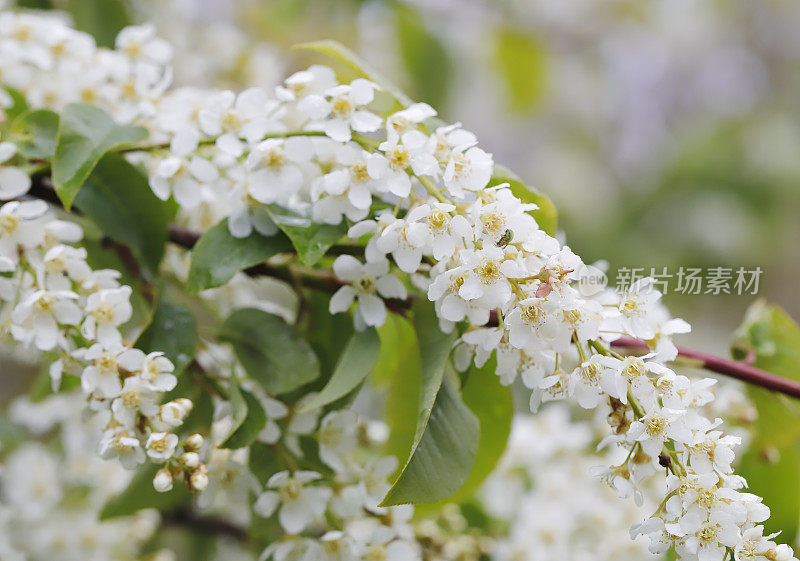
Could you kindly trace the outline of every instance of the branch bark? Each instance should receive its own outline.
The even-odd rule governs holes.
[[[800,383],[773,374],[753,366],[747,362],[730,360],[700,351],[678,346],[679,356],[699,361],[704,369],[740,380],[753,385],[800,399]],[[614,347],[645,350],[649,349],[647,343],[638,339],[627,337],[622,337],[611,343]]]
[[[704,369],[795,398],[800,399],[800,383],[770,373],[753,366],[748,362],[735,361],[684,347],[678,347],[678,355],[699,361]],[[251,276],[267,276],[283,280],[292,284],[299,282],[307,288],[332,293],[346,284],[339,280],[332,273],[290,265],[286,266],[276,266],[266,262],[246,269],[245,273]],[[175,224],[169,226],[169,241],[186,249],[192,249],[202,234]],[[34,178],[30,195],[60,206],[60,201],[52,188],[49,176],[43,174]],[[390,311],[404,315],[412,305],[414,296],[404,299],[386,299],[385,304]],[[611,343],[613,347],[644,350],[649,348],[644,341],[628,337],[622,337]],[[357,247],[344,245],[332,247],[332,253],[345,254],[354,254]],[[492,310],[489,325],[496,326],[498,321],[496,312]]]
[[[199,533],[210,534],[218,536],[227,536],[241,542],[249,542],[249,537],[247,531],[243,528],[233,524],[223,519],[200,516],[189,507],[185,506],[168,514],[163,517],[162,522],[165,526],[183,527]]]

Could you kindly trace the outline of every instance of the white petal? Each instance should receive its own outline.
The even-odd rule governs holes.
[[[395,275],[385,275],[377,280],[377,288],[380,295],[386,298],[398,298],[405,299],[407,296],[407,292],[406,288],[400,280]]]
[[[360,261],[351,255],[341,255],[333,262],[333,271],[338,278],[342,280],[351,282],[357,280],[363,273],[364,267]]]
[[[356,294],[354,289],[349,286],[342,286],[331,298],[329,305],[329,312],[332,314],[344,312],[348,310],[354,299]]]
[[[31,185],[30,177],[20,169],[15,167],[0,167],[0,199],[6,200],[15,198],[27,193]]]
[[[387,312],[383,301],[377,296],[370,294],[361,294],[358,299],[358,309],[366,324],[375,327],[381,326],[385,321]]]

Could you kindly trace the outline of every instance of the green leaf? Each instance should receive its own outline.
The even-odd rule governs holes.
[[[473,466],[465,483],[452,497],[448,498],[446,502],[460,503],[469,500],[475,492],[494,469],[505,451],[511,428],[514,412],[512,392],[510,386],[503,386],[495,373],[496,361],[493,357],[481,368],[471,366],[467,373],[466,381],[461,390],[462,400],[478,419],[480,426],[478,447]],[[436,505],[426,505],[418,512],[424,514],[442,506],[443,502]]]
[[[33,9],[42,10],[54,9],[50,0],[17,0],[17,6],[21,8]]]
[[[425,503],[434,502],[452,496],[465,482],[471,470],[477,449],[480,428],[477,419],[464,403],[458,391],[457,376],[453,373],[448,360],[456,333],[446,334],[441,331],[431,303],[421,301],[414,305],[414,323],[421,356],[421,382],[417,422],[412,448],[402,471],[383,501],[383,506],[408,503]],[[445,381],[445,370],[451,371]]]
[[[66,9],[72,16],[76,29],[92,34],[99,46],[114,47],[115,39],[120,30],[133,23],[130,17],[125,0],[67,0]]]
[[[12,100],[12,105],[4,109],[6,119],[6,123],[10,123],[20,115],[28,110],[29,108],[26,98],[21,92],[13,88],[6,86],[2,86],[2,87]]]
[[[345,348],[339,360],[331,378],[322,390],[312,399],[304,405],[303,410],[313,410],[327,405],[348,394],[362,382],[377,362],[380,351],[380,340],[376,331],[372,327],[354,334]]]
[[[177,484],[171,491],[162,493],[156,491],[153,486],[153,479],[159,467],[152,464],[146,464],[138,469],[128,486],[119,494],[109,499],[103,507],[99,515],[99,520],[104,520],[117,517],[130,515],[140,510],[152,508],[164,512],[171,510],[188,500],[188,492],[183,485]]]
[[[147,179],[139,169],[128,162],[120,154],[110,153],[103,157],[78,194],[75,203],[82,213],[92,220],[106,236],[130,248],[134,255],[152,277],[156,276],[168,236],[168,225],[172,215],[169,204],[160,200],[152,193]]]
[[[159,351],[172,361],[175,368],[175,374],[180,375],[193,359],[197,348],[198,339],[196,322],[189,310],[183,306],[171,303],[161,298],[157,304],[151,322],[138,338],[134,346],[146,353]]]
[[[50,159],[54,156],[59,119],[57,114],[48,110],[35,110],[24,112],[14,119],[11,125],[10,134],[10,140],[16,143],[19,153],[26,158],[35,159]]]
[[[238,449],[248,446],[254,442],[265,426],[267,419],[266,414],[259,400],[252,393],[243,390],[235,392],[240,396],[235,404],[231,401],[234,408],[234,424],[230,434],[220,446],[221,448]]]
[[[755,366],[777,375],[800,382],[800,328],[789,315],[778,307],[758,300],[748,310],[743,324],[738,331],[733,345],[735,351],[752,351],[755,355]],[[753,444],[763,448],[771,446],[779,448],[796,443],[800,437],[800,422],[797,411],[796,403],[783,400],[782,396],[759,387],[747,386],[748,395],[760,413],[753,429]]]
[[[191,262],[186,287],[190,293],[196,293],[202,290],[221,286],[227,283],[238,271],[265,261],[276,254],[293,250],[288,239],[282,234],[266,237],[254,231],[247,238],[236,238],[230,234],[226,218],[201,236],[191,253]]]
[[[146,295],[149,290],[144,279],[133,270],[129,269],[128,264],[123,259],[122,252],[104,242],[102,234],[93,222],[87,218],[81,216],[78,220],[84,231],[84,237],[80,244],[87,252],[87,263],[92,270],[111,269],[118,271],[121,275],[118,280],[122,284],[132,287],[131,304],[133,309],[131,318],[125,326],[124,337],[129,339],[138,336],[152,320],[153,312],[153,304]]]
[[[84,182],[106,152],[115,148],[131,145],[144,141],[148,136],[148,131],[144,128],[116,124],[106,112],[96,107],[80,104],[68,104],[62,113],[58,130],[53,166],[53,182],[57,193],[67,210],[71,207],[72,203]]]
[[[324,54],[341,63],[358,76],[365,78],[381,86],[381,88],[391,94],[400,105],[407,106],[414,102],[411,98],[373,69],[355,53],[337,41],[329,40],[304,43],[293,46],[294,49],[309,50]]]
[[[422,377],[417,421],[414,446],[418,443],[424,431],[435,400],[443,379],[449,356],[456,337],[455,331],[449,334],[444,333],[440,328],[433,304],[424,300],[418,300],[413,306],[413,321],[420,352]]]
[[[496,31],[494,43],[494,55],[495,65],[502,77],[510,107],[513,111],[522,112],[529,111],[537,107],[543,99],[547,91],[548,61],[546,44],[529,33],[508,28],[501,28]]]
[[[427,102],[435,107],[442,107],[447,99],[452,73],[451,59],[444,44],[427,26],[423,17],[410,3],[394,2],[394,8],[396,29],[400,56],[411,78],[411,93],[414,98]]]
[[[327,251],[330,247],[347,233],[347,225],[343,222],[337,225],[322,224],[312,221],[310,217],[288,209],[273,204],[266,207],[271,218],[277,225],[290,239],[302,262],[306,265],[310,266],[316,263]]]
[[[249,466],[251,471],[258,479],[265,486],[267,482],[272,475],[287,468],[279,455],[277,445],[271,445],[260,442],[254,442],[250,448],[249,459]]]
[[[387,494],[381,505],[386,506],[410,503],[430,503],[451,497],[459,490],[468,478],[477,452],[480,428],[478,420],[461,399],[457,386],[457,377],[448,365],[449,373],[438,392],[422,433],[399,477]]]
[[[738,472],[747,479],[751,491],[763,497],[773,513],[766,525],[769,531],[781,531],[784,540],[791,544],[795,539],[800,521],[800,457],[798,453],[798,440],[800,436],[800,416],[795,402],[790,402],[783,396],[755,386],[747,386],[748,397],[758,410],[758,417],[751,430],[752,440],[747,453],[743,456]],[[739,358],[750,353],[755,354],[755,366],[789,379],[800,380],[800,329],[790,316],[778,307],[759,300],[748,309],[744,322],[738,331],[733,346],[733,354]]]
[[[419,404],[422,373],[419,347],[413,325],[406,319],[394,314],[389,314],[385,323],[378,330],[381,341],[381,352],[372,376],[375,384],[387,387],[385,419],[390,429],[389,437],[385,447],[385,454],[394,456],[402,462],[413,445],[416,431],[416,418],[408,412],[417,410]]]
[[[782,448],[779,453],[772,452],[770,457],[752,448],[742,456],[737,472],[744,476],[748,483],[749,491],[758,494],[770,508],[770,518],[764,524],[770,532],[781,530],[781,539],[786,543],[794,543],[797,536],[797,528],[800,517],[800,454],[796,445]]]
[[[534,188],[525,185],[519,177],[510,170],[500,165],[495,165],[494,172],[488,186],[492,186],[504,183],[509,183],[511,192],[524,203],[531,203],[536,204],[539,208],[530,212],[530,213],[536,220],[540,228],[548,234],[554,236],[557,228],[558,214],[555,206],[547,196]]]
[[[303,323],[298,326],[304,334],[319,360],[322,374],[315,384],[319,384],[319,390],[331,378],[341,355],[355,331],[352,318],[345,314],[330,314],[329,309],[330,295],[317,291],[308,291],[305,295],[305,310],[301,317]]]
[[[303,339],[295,327],[276,316],[255,308],[243,308],[235,311],[229,316],[219,330],[219,338],[232,344],[238,358],[250,377],[257,381],[270,395],[282,395],[316,379],[320,374],[319,362],[308,342]]]

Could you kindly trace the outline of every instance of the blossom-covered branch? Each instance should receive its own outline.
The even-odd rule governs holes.
[[[143,127],[150,141],[124,149],[127,163],[140,165],[156,198],[176,201],[180,226],[205,231],[220,224],[237,241],[257,232],[268,239],[282,231],[312,264],[344,235],[365,248],[362,255],[338,254],[329,271],[263,263],[250,270],[333,290],[328,312],[352,314],[356,331],[369,333],[387,321],[387,302],[408,302],[410,291],[432,303],[445,346],[425,380],[418,433],[437,421],[435,397],[454,398],[458,376],[444,376],[450,362],[460,370],[494,361],[502,385],[519,378],[531,390],[530,407],[535,413],[543,402],[573,399],[581,408],[601,410],[610,425],[601,446],[624,458],[594,471],[620,495],[642,505],[644,481],[656,477],[663,492],[659,504],[631,533],[646,535],[655,554],[674,548],[680,558],[706,561],[763,557],[773,561],[794,559],[790,546],[776,544],[764,526],[771,513],[760,497],[743,491],[746,482],[733,471],[734,449],[741,441],[718,430],[723,420],[706,418],[715,380],[693,380],[666,367],[679,353],[670,336],[690,331],[688,323],[670,317],[648,278],[621,295],[609,289],[589,293],[579,290],[582,258],[540,227],[534,195],[507,182],[472,132],[435,121],[436,111],[423,102],[387,110],[375,97],[393,91],[366,76],[341,84],[332,69],[318,65],[292,75],[272,93],[255,87],[241,92],[170,89],[169,48],[148,27],[128,28],[118,36],[116,51],[97,50],[86,37],[54,22],[3,12],[0,69],[31,106],[68,111],[74,102],[87,99],[121,123]],[[309,405],[312,395],[288,404],[267,394],[253,378],[230,376],[247,393],[217,403],[214,443],[241,436],[246,445],[212,451],[215,469],[201,469],[193,437],[182,443],[160,426],[181,420],[189,407],[180,399],[160,406],[148,392],[174,386],[167,363],[122,345],[118,327],[129,317],[128,290],[105,276],[85,272],[82,259],[57,261],[54,287],[49,284],[48,255],[65,238],[37,221],[45,210],[42,201],[13,201],[2,207],[9,243],[5,266],[16,280],[10,284],[11,336],[44,350],[58,348],[87,364],[80,377],[95,407],[112,411],[106,450],[139,463],[143,453],[170,464],[156,476],[155,486],[168,489],[175,470],[185,470],[192,488],[210,487],[200,501],[213,501],[219,489],[238,479],[249,518],[250,494],[258,494],[251,511],[264,519],[276,515],[284,536],[267,547],[263,555],[277,559],[418,559],[422,549],[408,529],[409,508],[382,506],[395,488],[385,482],[397,462],[361,451],[358,419],[351,410],[331,410],[318,423],[319,409]],[[23,171],[39,164],[22,142],[6,144],[2,193],[6,199],[26,198],[32,183]],[[257,441],[268,445],[278,466],[264,483],[251,472],[246,459]],[[622,356],[611,348],[620,335],[649,342],[643,356]],[[302,342],[288,361],[304,374],[316,364],[309,344]],[[319,459],[307,470],[298,434],[315,433]],[[203,360],[231,363],[230,356],[210,345]],[[260,410],[257,430],[244,426],[243,409]],[[243,347],[252,352],[258,329],[248,329]],[[70,180],[62,182],[59,198],[71,203]],[[173,229],[173,239],[191,243],[185,231]],[[406,468],[423,442],[417,433]],[[281,323],[275,337],[288,337],[291,327]],[[243,352],[245,367],[261,361]],[[70,77],[52,88],[54,73]],[[141,138],[142,130],[122,129],[132,138]],[[163,266],[181,278],[178,264]],[[64,150],[52,154],[54,171]],[[422,479],[437,469],[416,469]],[[283,363],[265,358],[274,371]],[[275,420],[288,419],[285,433]]]

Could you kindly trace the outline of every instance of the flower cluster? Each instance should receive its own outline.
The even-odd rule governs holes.
[[[194,471],[203,469],[199,459],[191,466],[179,460],[178,450],[181,445],[187,453],[199,448],[203,438],[197,434],[182,444],[174,432],[192,408],[192,402],[182,397],[162,404],[163,395],[174,388],[177,382],[172,362],[159,352],[146,353],[125,343],[120,329],[132,316],[131,287],[119,284],[120,272],[112,270],[92,270],[87,261],[87,250],[73,245],[81,239],[83,232],[78,225],[55,218],[48,211],[48,205],[41,201],[11,201],[0,207],[0,261],[4,275],[0,280],[0,296],[3,302],[3,332],[18,342],[54,357],[49,368],[52,387],[57,391],[65,374],[78,377],[89,408],[103,419],[105,426],[98,452],[103,458],[117,458],[125,468],[134,469],[147,459],[157,464],[174,463]],[[207,482],[192,479],[193,489],[202,490]]]
[[[168,48],[146,27],[123,30],[115,52],[98,49],[83,35],[48,21],[3,13],[0,22],[0,69],[34,106],[58,107],[70,99],[84,99],[107,109],[119,120],[147,126],[152,144],[129,151],[127,157],[146,166],[155,195],[178,201],[181,222],[204,229],[223,218],[234,237],[276,233],[275,208],[289,209],[304,223],[346,225],[349,237],[364,244],[364,257],[339,256],[332,267],[342,286],[329,302],[332,314],[354,309],[355,327],[380,326],[386,318],[386,301],[406,298],[409,285],[423,292],[434,304],[443,331],[458,330],[455,365],[483,364],[494,355],[502,383],[510,384],[519,376],[530,391],[533,411],[543,402],[574,398],[581,407],[606,411],[612,431],[602,444],[626,450],[625,461],[597,471],[620,495],[641,499],[640,483],[650,475],[666,474],[667,493],[658,509],[633,532],[647,534],[656,553],[673,546],[682,558],[721,561],[727,556],[793,560],[790,547],[775,544],[762,528],[770,513],[759,497],[741,491],[745,481],[732,473],[736,437],[727,436],[698,409],[713,399],[710,380],[691,380],[665,367],[678,353],[669,336],[688,331],[686,322],[670,318],[647,278],[623,294],[582,290],[578,282],[590,267],[537,224],[534,204],[516,187],[496,181],[493,157],[478,146],[476,137],[458,125],[442,125],[429,105],[416,103],[394,113],[380,112],[376,97],[389,95],[380,85],[362,78],[340,85],[331,69],[317,65],[293,75],[272,93],[255,87],[242,92],[169,89]],[[145,456],[171,465],[156,476],[156,487],[168,489],[176,471],[190,470],[189,485],[200,490],[210,480],[195,458],[197,444],[180,442],[172,432],[189,409],[181,399],[159,406],[155,394],[175,386],[167,360],[124,347],[118,328],[130,317],[129,290],[118,285],[113,274],[89,271],[79,249],[61,244],[74,238],[74,227],[42,220],[43,204],[11,202],[0,209],[2,265],[11,275],[1,287],[10,304],[9,329],[14,337],[44,350],[60,349],[70,359],[57,361],[52,375],[80,364],[83,388],[93,404],[111,417],[103,451],[136,465]],[[334,487],[317,471],[291,468],[272,475],[254,510],[267,517],[276,511],[283,530],[292,537],[269,550],[275,559],[299,558],[312,550],[326,551],[329,558],[415,558],[404,523],[388,524],[396,512],[377,509],[378,496],[364,487],[366,481],[381,481],[373,490],[385,491],[386,467],[365,467],[346,462],[355,424],[338,411],[322,421],[319,455],[339,479]],[[622,334],[648,341],[651,352],[643,356],[620,356],[609,347]],[[316,539],[303,533],[320,527],[322,517],[339,517],[342,528]],[[51,77],[66,69],[71,80],[64,88]],[[74,80],[74,67],[95,69]],[[54,100],[46,92],[55,83],[59,89]]]
[[[647,541],[643,538],[631,540],[619,531],[641,521],[639,508],[634,503],[620,504],[609,510],[608,503],[614,500],[614,492],[594,478],[584,477],[598,461],[585,453],[604,431],[605,421],[599,416],[589,421],[571,421],[571,412],[566,403],[551,405],[535,416],[515,418],[507,449],[501,464],[484,484],[479,494],[480,501],[488,516],[508,523],[508,529],[494,539],[491,548],[491,558],[500,561],[519,559],[537,561],[558,558],[587,560],[597,558],[599,551],[605,559],[636,560],[648,558]],[[658,490],[648,487],[643,489],[646,503],[650,504]]]
[[[107,520],[99,520],[100,511],[105,502],[123,490],[134,474],[117,463],[104,461],[95,454],[97,432],[103,429],[103,420],[98,415],[88,421],[80,419],[85,400],[79,391],[52,395],[39,402],[33,403],[24,398],[16,400],[10,408],[11,418],[21,429],[18,438],[3,438],[4,467],[0,481],[0,558],[11,561],[50,559],[60,561],[74,561],[80,559],[133,559],[158,528],[159,514],[152,510],[142,510],[133,515]],[[43,444],[32,440],[46,434],[56,435],[54,442]]]
[[[288,405],[251,387],[269,416],[269,422],[258,438],[259,443],[278,453],[280,469],[267,477],[263,484],[258,480],[266,475],[252,470],[254,449],[227,450],[215,447],[209,459],[210,487],[199,497],[200,507],[209,512],[223,513],[231,519],[262,525],[271,520],[286,534],[285,538],[268,546],[261,556],[281,561],[292,559],[382,559],[410,561],[422,558],[411,523],[414,507],[410,505],[387,507],[378,506],[390,486],[387,480],[398,466],[396,458],[379,456],[377,449],[386,433],[383,424],[365,421],[349,410],[332,411],[322,416],[320,410],[301,412],[302,402],[295,406]],[[230,430],[231,412],[226,403],[221,402],[212,431],[212,437],[222,441]],[[304,466],[309,456],[301,450],[301,442],[314,442],[321,462],[313,469]],[[251,503],[253,514],[252,522],[248,513]]]

